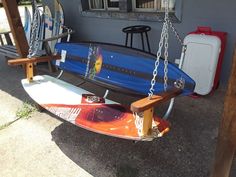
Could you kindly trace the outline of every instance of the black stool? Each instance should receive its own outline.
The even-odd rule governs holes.
[[[140,25],[134,25],[136,26],[131,26],[123,28],[122,30],[125,34],[126,32],[126,39],[125,46],[128,46],[128,37],[130,33],[131,37],[130,44],[131,49],[133,45],[133,34],[139,34],[141,35],[142,45],[143,51],[145,51],[144,43],[144,39],[143,34],[144,33],[146,37],[146,41],[148,49],[148,52],[151,53],[150,47],[149,40],[147,32],[151,30],[151,27],[150,26]]]

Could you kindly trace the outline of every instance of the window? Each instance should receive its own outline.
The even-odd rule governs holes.
[[[149,12],[160,11],[164,10],[165,7],[164,0],[133,0],[133,10],[136,11],[144,11]],[[169,0],[169,6],[170,10],[174,10],[175,4],[175,0]]]
[[[84,16],[102,18],[125,19],[139,20],[148,21],[163,21],[164,17],[164,11],[165,7],[164,0],[80,0],[80,6],[79,4],[80,11],[83,17]],[[184,0],[169,0],[170,17],[172,20],[172,22],[180,22],[182,14],[182,1]]]
[[[107,0],[107,4],[108,8],[117,8],[118,10],[119,6],[119,0]]]
[[[89,6],[91,10],[119,10],[119,0],[89,0]]]

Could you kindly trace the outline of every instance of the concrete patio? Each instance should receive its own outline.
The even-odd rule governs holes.
[[[177,98],[175,106],[170,118],[172,126],[171,131],[165,137],[149,142],[142,142],[134,143],[130,141],[119,139],[97,134],[84,130],[66,122],[64,122],[47,112],[34,112],[30,119],[21,119],[14,122],[8,126],[3,126],[16,119],[16,113],[22,106],[25,101],[33,103],[21,86],[20,80],[25,76],[21,67],[8,67],[5,60],[2,56],[0,59],[0,127],[2,127],[0,131],[0,176],[5,177],[17,176],[22,177],[32,176],[37,177],[47,176],[64,177],[87,177],[91,176],[98,177],[199,177],[205,177],[209,176],[214,155],[218,128],[223,108],[224,94],[224,90],[220,88],[213,94],[208,96],[196,99],[188,97],[183,97]],[[112,93],[111,97],[119,97],[120,101],[128,100],[129,101],[136,99],[119,94]],[[67,74],[64,78],[74,83],[79,82],[73,77]],[[93,85],[88,84],[83,87],[87,87],[91,90],[98,90]],[[233,165],[231,176],[236,176],[236,165]]]

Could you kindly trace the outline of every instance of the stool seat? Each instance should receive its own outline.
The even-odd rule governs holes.
[[[150,26],[140,25],[136,25],[134,26],[129,26],[122,29],[123,32],[126,33],[138,33],[147,32],[151,30],[151,27]]]
[[[145,51],[144,42],[143,32],[145,34],[147,46],[148,48],[148,52],[151,53],[150,48],[149,40],[148,38],[148,34],[147,32],[151,30],[151,27],[150,26],[142,25],[136,25],[134,26],[129,26],[122,29],[123,32],[126,33],[126,39],[125,46],[128,46],[128,39],[129,35],[131,36],[130,45],[131,49],[133,46],[133,34],[139,34],[141,35],[142,45],[143,50]]]

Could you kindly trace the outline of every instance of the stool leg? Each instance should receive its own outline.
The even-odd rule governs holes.
[[[126,33],[126,38],[125,45],[127,48],[128,40],[128,33]]]
[[[5,45],[4,44],[1,34],[0,36],[0,41],[1,45]]]
[[[144,52],[145,50],[144,44],[143,33],[142,32],[140,33],[142,42],[142,48]]]
[[[131,49],[133,45],[133,33],[131,33],[131,38],[130,45]]]
[[[146,38],[146,40],[148,48],[149,53],[151,53],[150,44],[149,45],[149,40],[147,32],[145,32]]]

